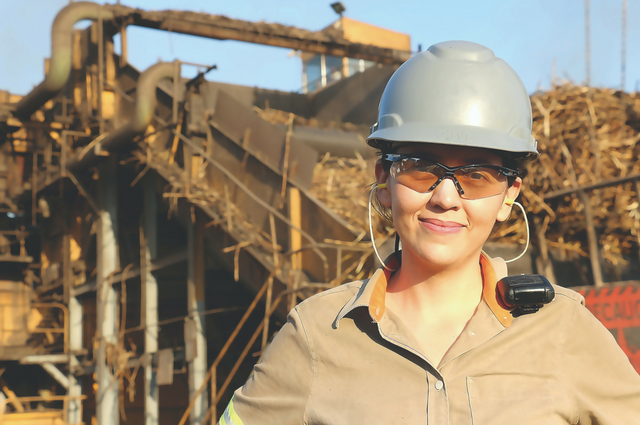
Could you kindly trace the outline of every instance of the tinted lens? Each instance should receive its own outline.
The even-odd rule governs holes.
[[[478,166],[476,167],[467,167],[455,171],[454,175],[458,181],[464,192],[464,197],[471,199],[477,199],[496,195],[501,193],[507,188],[507,178],[497,170],[492,168]]]
[[[422,193],[429,192],[431,187],[444,175],[444,170],[436,164],[426,160],[409,158],[394,162],[391,168],[391,175],[400,183],[415,191]]]
[[[507,178],[496,169],[480,166],[470,166],[455,170],[454,175],[463,191],[462,197],[469,199],[478,199],[496,195],[502,193],[507,187]],[[420,193],[427,193],[445,174],[445,170],[438,165],[428,160],[409,158],[394,162],[391,168],[391,175],[400,183]]]

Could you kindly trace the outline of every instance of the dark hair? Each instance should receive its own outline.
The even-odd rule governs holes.
[[[377,156],[380,157],[385,154],[396,153],[396,152],[400,144],[376,139],[368,140],[369,145],[377,150]],[[372,203],[374,210],[382,217],[390,223],[393,224],[391,208],[383,205],[380,201],[377,195],[377,192],[374,192]],[[381,160],[384,172],[389,172],[392,163],[389,161]],[[375,182],[370,185],[372,191],[376,191]]]

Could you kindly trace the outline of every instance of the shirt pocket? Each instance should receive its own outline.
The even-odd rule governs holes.
[[[512,425],[567,424],[571,422],[560,411],[560,405],[563,394],[556,384],[542,377],[518,375],[487,375],[479,377],[467,377],[467,389],[473,425]]]

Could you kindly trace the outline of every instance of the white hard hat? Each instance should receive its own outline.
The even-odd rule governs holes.
[[[463,41],[449,41],[433,45],[426,51],[416,55],[402,65],[389,80],[380,100],[378,122],[373,126],[367,143],[376,145],[375,141],[400,142],[421,142],[486,148],[510,152],[519,156],[537,156],[537,142],[532,136],[532,116],[530,99],[522,82],[514,70],[491,50],[479,44]]]

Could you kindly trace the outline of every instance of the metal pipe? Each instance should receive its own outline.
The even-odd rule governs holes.
[[[192,219],[187,222],[188,267],[187,286],[187,306],[190,319],[193,323],[194,335],[185,335],[185,346],[191,343],[195,350],[191,359],[187,358],[189,375],[189,391],[190,399],[196,399],[190,414],[190,425],[204,425],[203,419],[208,409],[208,400],[205,394],[196,394],[200,386],[206,386],[205,377],[207,373],[207,346],[204,319],[200,314],[205,310],[204,289],[204,232],[203,221],[197,212],[193,211]]]
[[[57,94],[64,86],[68,80],[72,67],[72,58],[73,54],[72,39],[75,23],[87,19],[96,21],[102,13],[102,19],[113,19],[112,11],[100,5],[89,2],[74,2],[62,9],[55,18],[52,28],[52,42],[51,55],[48,72],[43,82],[17,103],[14,112],[15,116],[22,119],[28,118],[34,112]]]
[[[305,127],[294,127],[291,139],[291,143],[302,143],[308,145],[322,155],[328,152],[332,155],[342,157],[355,158],[359,155],[364,158],[373,158],[375,155],[375,150],[368,146],[362,136],[356,132],[333,130]]]
[[[104,80],[104,26],[103,24],[104,20],[102,10],[100,10],[97,24],[98,40],[98,77],[97,75],[98,84],[97,93],[98,109],[99,132],[101,135],[104,131],[103,102]],[[100,152],[99,146],[96,151]]]
[[[158,286],[155,274],[152,271],[152,262],[157,259],[157,206],[155,184],[155,174],[147,173],[143,178],[143,211],[140,226],[140,260],[141,292],[142,292],[140,321],[144,328],[144,354],[152,357],[158,350]],[[157,374],[153,369],[153,362],[144,362],[144,425],[159,425],[159,389],[157,383]]]
[[[137,136],[145,131],[153,118],[157,104],[156,89],[159,82],[165,78],[173,78],[174,63],[160,62],[146,69],[139,77],[136,92],[137,97],[135,111],[130,121],[126,124],[101,136],[100,145],[102,151],[112,151],[131,141]],[[100,158],[93,149],[89,148],[88,151],[82,153],[75,157],[68,160],[67,165],[67,169],[74,171],[84,168],[95,162]]]
[[[51,375],[64,389],[69,390],[70,386],[70,382],[68,377],[63,374],[53,363],[47,362],[41,363],[41,367]]]
[[[97,273],[96,278],[99,283],[96,295],[96,305],[98,350],[94,352],[97,388],[96,395],[96,417],[99,425],[117,425],[119,421],[119,410],[118,384],[113,371],[107,362],[107,347],[117,344],[117,296],[113,284],[113,276],[119,268],[118,227],[118,215],[117,168],[116,158],[110,157],[100,169],[99,189],[98,190],[101,209],[97,237]]]
[[[85,19],[96,21],[100,18],[105,21],[117,18],[120,23],[125,21],[129,24],[216,39],[231,39],[254,43],[271,45],[325,55],[344,56],[369,60],[382,63],[402,63],[411,57],[411,52],[335,40],[322,34],[300,29],[295,30],[296,36],[280,31],[264,33],[264,27],[259,23],[232,20],[231,27],[220,25],[220,17],[213,15],[202,16],[182,11],[181,15],[189,19],[178,19],[173,11],[146,11],[118,5],[101,5],[89,2],[74,2],[62,9],[55,18],[52,28],[52,50],[50,64],[45,80],[19,102],[14,109],[14,116],[23,119],[28,119],[30,115],[52,98],[63,88],[69,77],[72,66],[72,37],[74,24]],[[126,47],[123,51],[122,63],[126,63]],[[195,16],[206,21],[200,22],[191,20]],[[301,40],[298,35],[301,31],[305,34]],[[230,21],[227,17],[224,22]]]

